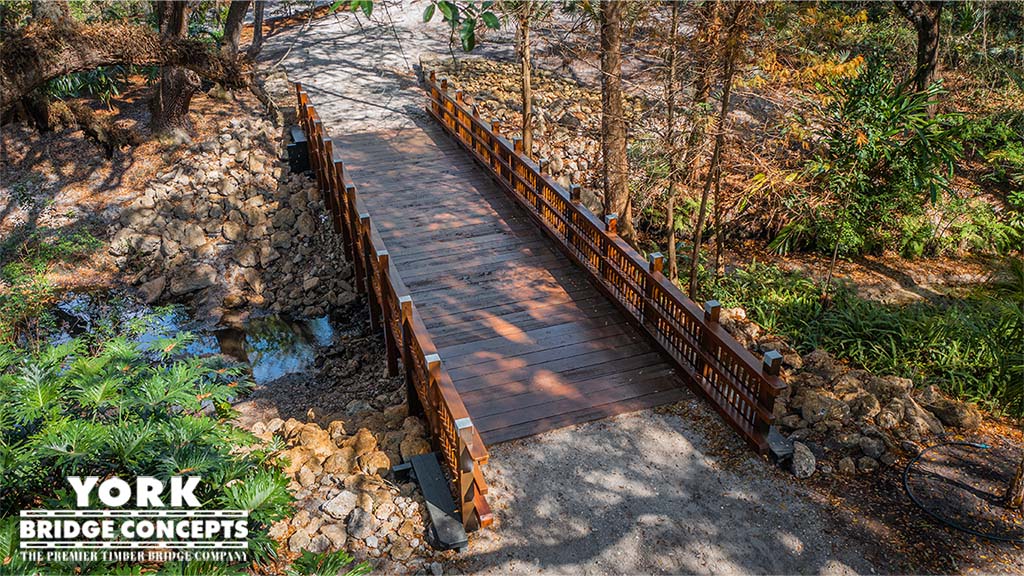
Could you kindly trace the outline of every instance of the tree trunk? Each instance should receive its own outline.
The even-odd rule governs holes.
[[[733,4],[724,49],[725,69],[723,75],[723,89],[720,109],[718,114],[715,141],[709,168],[702,191],[697,223],[694,230],[690,267],[689,294],[691,300],[697,300],[698,288],[697,274],[699,266],[700,249],[703,239],[703,229],[706,223],[708,198],[714,182],[720,177],[722,151],[724,146],[725,126],[729,109],[732,82],[741,47],[741,40],[743,33],[741,18],[747,9],[747,3],[738,2]]]
[[[244,59],[224,59],[201,41],[162,36],[147,26],[117,23],[101,23],[85,25],[57,26],[44,22],[30,24],[5,38],[0,45],[0,112],[4,112],[23,97],[50,80],[70,73],[91,70],[98,67],[118,64],[182,66],[194,71],[201,76],[232,87],[244,87],[250,78],[250,63]]]
[[[896,6],[915,28],[918,39],[916,55],[916,64],[913,81],[917,91],[924,91],[934,80],[937,74],[941,15],[944,2],[940,0],[897,0]]]
[[[533,157],[533,145],[532,124],[533,120],[532,105],[532,71],[530,41],[530,26],[529,13],[530,7],[528,3],[524,3],[523,12],[518,18],[519,45],[521,64],[522,127],[521,129],[524,149],[528,157]]]
[[[194,73],[190,74],[176,65],[162,69],[160,82],[150,103],[151,113],[150,129],[155,133],[162,133],[178,129],[188,131],[191,126],[188,116],[189,107],[193,96],[200,86],[198,78]],[[159,0],[160,32],[167,39],[178,39],[187,37],[188,16],[190,9],[188,2],[174,2],[170,0]]]
[[[263,28],[265,4],[265,0],[255,0],[254,5],[254,11],[253,36],[252,41],[247,51],[247,55],[250,59],[255,60],[261,50],[264,39],[263,32]]]
[[[1006,499],[1006,504],[1010,509],[1024,512],[1024,456],[1018,465],[1016,473],[1007,490]]]
[[[667,161],[669,177],[666,204],[666,221],[668,249],[668,275],[670,280],[674,282],[678,275],[676,247],[675,218],[675,207],[676,185],[678,180],[677,147],[675,125],[676,120],[675,115],[677,83],[677,37],[679,18],[679,4],[673,1],[672,6],[669,36],[669,49],[667,57],[666,100],[666,116],[665,151],[667,155]]]
[[[230,57],[237,55],[244,19],[249,7],[251,0],[232,0],[230,4],[225,24],[221,50],[224,55]]]
[[[617,214],[619,234],[627,240],[632,239],[633,233],[631,206],[628,177],[627,136],[622,100],[621,71],[622,18],[624,7],[623,0],[609,0],[601,3],[601,34],[602,110],[602,153],[604,165],[604,214]]]

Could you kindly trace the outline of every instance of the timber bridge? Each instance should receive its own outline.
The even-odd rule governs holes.
[[[718,303],[695,304],[662,275],[662,256],[653,253],[645,259],[617,235],[614,214],[601,220],[580,204],[578,187],[563,188],[523,152],[521,140],[503,137],[499,123],[486,121],[432,72],[426,80],[427,110],[435,123],[396,131],[330,136],[301,84],[296,84],[297,117],[308,143],[309,159],[334,227],[354,268],[357,288],[367,294],[373,327],[382,331],[391,375],[405,374],[410,410],[424,415],[456,504],[456,517],[468,531],[489,525],[492,518],[486,495],[487,445],[519,438],[578,423],[678,401],[686,386],[700,394],[755,450],[765,453],[775,397],[785,388],[778,378],[780,358],[775,352],[760,362],[718,324]]]

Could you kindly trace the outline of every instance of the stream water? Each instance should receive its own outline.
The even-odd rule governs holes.
[[[127,297],[115,295],[70,294],[56,306],[55,311],[59,325],[52,340],[58,342],[84,334],[108,331],[114,326],[145,318],[145,327],[136,339],[141,345],[182,332],[190,332],[194,337],[184,349],[190,354],[198,356],[220,354],[250,365],[255,383],[264,385],[288,374],[306,371],[314,367],[317,348],[332,345],[337,335],[329,318],[296,319],[281,315],[271,315],[254,318],[239,326],[218,326],[192,317],[183,306],[153,308]]]

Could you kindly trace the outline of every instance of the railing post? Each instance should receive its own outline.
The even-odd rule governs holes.
[[[422,402],[415,384],[415,368],[412,347],[412,340],[415,336],[412,330],[412,298],[408,295],[399,297],[402,331],[401,346],[402,362],[405,379],[408,411],[410,415],[418,416],[423,414],[424,410]]]
[[[438,354],[426,354],[424,358],[424,363],[427,369],[427,376],[425,381],[423,402],[425,415],[430,427],[431,435],[435,450],[440,448],[440,414],[441,404],[438,398],[438,389],[441,371],[441,360]],[[455,463],[450,461],[452,456],[441,452],[450,472],[454,472],[453,468]]]
[[[501,134],[501,122],[498,120],[492,120],[491,125],[491,131],[493,136],[489,139],[489,145],[492,165],[499,178],[502,178],[502,171],[500,149],[498,139]]]
[[[767,380],[759,382],[758,403],[769,414],[774,414],[775,395],[773,388],[770,383],[780,376],[783,359],[783,355],[775,350],[770,350],[763,356],[762,373]],[[767,438],[773,419],[773,417],[767,419],[757,418],[754,430],[755,441],[762,445]]]
[[[598,245],[599,255],[598,267],[601,278],[607,283],[612,291],[618,293],[618,288],[612,280],[609,260],[611,248],[610,247],[612,240],[617,234],[617,214],[611,213],[606,215],[604,219],[607,236],[601,235]]]
[[[392,317],[392,310],[389,296],[391,289],[390,283],[389,254],[387,250],[378,250],[377,255],[380,271],[379,275],[380,297],[382,323],[384,328],[386,360],[388,375],[393,377],[398,375],[398,354],[394,323]]]
[[[335,218],[337,215],[338,209],[335,203],[334,191],[336,190],[338,185],[337,178],[337,173],[333,166],[335,166],[333,145],[333,139],[328,136],[324,138],[324,154],[325,162],[324,169],[327,185],[326,183],[324,198],[325,206],[331,215],[335,233],[340,232],[338,222]]]
[[[456,436],[458,441],[457,452],[459,457],[457,479],[457,487],[459,499],[459,507],[463,525],[468,532],[479,528],[475,503],[476,488],[473,471],[475,464],[470,451],[473,442],[474,428],[471,419],[467,417],[455,421]]]
[[[350,227],[353,244],[352,263],[355,276],[355,286],[358,292],[365,292],[365,276],[363,256],[363,240],[360,228],[360,223],[361,215],[355,213],[356,201],[356,189],[354,185],[348,185],[346,188],[346,200],[348,203],[350,218],[348,224]]]
[[[703,318],[704,320],[701,332],[700,345],[702,351],[709,357],[714,358],[717,352],[711,348],[710,343],[711,339],[708,333],[711,326],[717,324],[720,316],[721,304],[716,300],[710,300],[705,302],[703,307],[704,311]],[[708,384],[707,389],[721,395],[721,393],[713,383],[713,368],[698,355],[698,362],[699,372]]]
[[[372,330],[380,330],[380,315],[374,283],[373,264],[371,259],[373,256],[371,252],[372,247],[370,227],[371,222],[369,214],[364,212],[359,215],[360,225],[360,235],[362,239],[365,285],[371,325]]]
[[[336,227],[342,236],[344,253],[348,262],[353,262],[353,243],[348,224],[348,205],[345,192],[346,188],[344,181],[344,163],[339,159],[333,163],[335,175],[335,186],[331,194],[337,212],[335,220]]]
[[[649,275],[645,277],[644,296],[644,301],[642,309],[642,322],[650,325],[654,337],[658,340],[658,317],[656,297],[657,291],[657,287],[662,277],[664,262],[664,256],[659,252],[655,252],[648,255],[648,269]]]

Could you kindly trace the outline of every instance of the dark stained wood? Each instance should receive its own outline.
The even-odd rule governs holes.
[[[490,180],[469,154],[445,136],[439,127],[428,125],[394,132],[352,134],[334,138],[334,147],[345,160],[345,172],[359,187],[359,196],[389,252],[389,256],[417,306],[447,370],[485,443],[509,440],[599,418],[679,400],[684,392],[675,368],[657,350],[587,278],[577,265],[557,250],[506,192]]]

